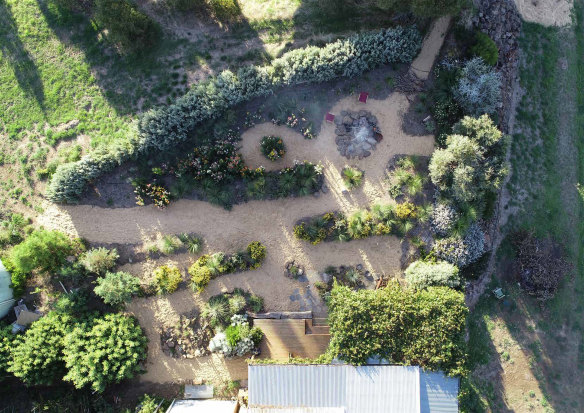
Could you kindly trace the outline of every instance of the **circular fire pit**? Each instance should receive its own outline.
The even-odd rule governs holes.
[[[371,155],[371,151],[375,150],[376,144],[383,138],[377,126],[377,118],[368,111],[362,110],[358,112],[352,111],[341,111],[341,116],[335,120],[336,126],[335,132],[337,136],[335,139],[338,149],[341,154],[349,159],[354,158],[362,159]]]

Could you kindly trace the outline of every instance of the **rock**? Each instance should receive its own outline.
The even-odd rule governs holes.
[[[328,186],[324,185],[322,185],[321,190],[322,192],[326,194],[326,192],[327,194],[329,190]]]
[[[352,125],[353,121],[353,119],[349,116],[345,116],[343,119],[343,124],[346,125],[350,125],[348,126]]]
[[[332,280],[332,276],[327,273],[321,273],[320,275],[323,282],[327,284]]]
[[[166,342],[166,345],[170,348],[174,348],[175,346],[175,344],[173,340],[172,339],[168,339]]]
[[[342,193],[344,196],[348,196],[349,195],[349,191],[345,189],[345,190],[342,191]]]
[[[363,157],[369,157],[371,154],[372,153],[368,151],[364,151],[363,153]]]
[[[365,151],[370,150],[372,147],[372,145],[366,142],[361,145],[362,150]]]
[[[357,270],[361,271],[363,269],[363,265],[362,264],[358,264],[356,267]]]
[[[359,117],[367,117],[369,113],[365,110],[360,110],[358,113]]]
[[[318,192],[314,192],[313,195],[315,198],[319,198],[320,196],[320,192],[316,191]]]
[[[348,115],[347,111],[346,110],[342,110],[340,113],[341,116],[343,117]]]

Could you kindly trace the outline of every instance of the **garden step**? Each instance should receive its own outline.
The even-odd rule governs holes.
[[[328,326],[328,323],[327,318],[313,318],[312,321],[312,326]]]

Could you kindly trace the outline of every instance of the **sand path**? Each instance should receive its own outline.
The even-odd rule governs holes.
[[[312,285],[320,279],[317,272],[329,265],[354,265],[360,263],[371,272],[392,275],[399,271],[402,245],[396,236],[376,237],[345,243],[322,243],[315,246],[295,239],[292,232],[294,223],[302,217],[338,210],[348,213],[380,201],[390,201],[384,179],[387,162],[395,154],[430,155],[434,148],[434,136],[409,136],[401,127],[402,115],[410,107],[407,98],[398,92],[383,100],[370,99],[364,106],[353,96],[339,100],[329,110],[338,116],[341,110],[367,110],[376,116],[384,138],[368,158],[349,161],[338,153],[334,140],[334,124],[323,123],[316,139],[310,141],[288,128],[267,123],[258,125],[243,134],[241,152],[247,165],[254,167],[263,165],[270,170],[292,165],[295,159],[322,163],[328,192],[315,196],[268,201],[254,201],[234,206],[230,212],[206,202],[184,199],[173,203],[163,211],[152,206],[125,208],[103,208],[89,205],[48,207],[38,221],[46,227],[60,229],[94,242],[109,243],[141,243],[157,234],[192,232],[200,234],[205,239],[205,252],[225,251],[232,252],[245,247],[250,241],[259,240],[267,246],[268,256],[260,269],[242,273],[226,275],[213,280],[203,294],[197,295],[185,288],[169,296],[135,299],[126,309],[136,315],[150,340],[146,373],[140,377],[140,381],[161,383],[189,381],[198,378],[216,382],[225,379],[243,379],[248,376],[245,360],[228,360],[215,356],[192,359],[173,359],[162,354],[158,330],[176,324],[180,314],[188,313],[212,295],[239,287],[263,296],[268,310],[312,310],[319,315],[326,312]],[[286,156],[274,164],[263,157],[259,150],[259,140],[266,135],[282,136],[287,148]],[[194,259],[182,254],[172,258],[123,265],[122,269],[147,279],[152,268],[168,261],[175,261],[184,268]],[[340,173],[345,165],[354,165],[366,172],[362,188],[343,194],[345,189]],[[283,273],[284,264],[292,258],[306,267],[308,279],[302,282],[286,278]],[[425,39],[421,54],[425,67],[432,67],[426,56],[435,57],[444,37],[431,34]],[[443,30],[443,25],[435,24],[433,30]]]
[[[573,4],[573,0],[515,0],[515,3],[519,12],[524,20],[527,21],[541,24],[545,26],[563,26],[571,24],[571,16]]]

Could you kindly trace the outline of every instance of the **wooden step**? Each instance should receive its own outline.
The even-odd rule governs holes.
[[[326,318],[313,318],[312,321],[312,325],[315,326],[328,326],[328,322]]]
[[[308,335],[329,335],[329,326],[327,325],[313,325],[314,319],[308,319],[306,320],[305,321],[305,334]]]

